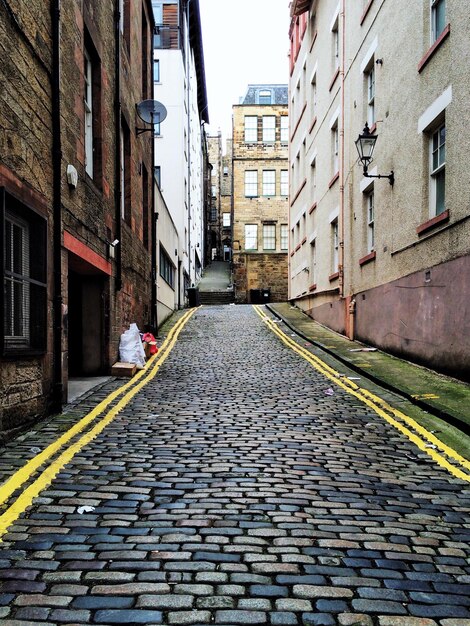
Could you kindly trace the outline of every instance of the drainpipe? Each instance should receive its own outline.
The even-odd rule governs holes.
[[[191,265],[192,261],[191,256],[191,128],[190,123],[191,119],[190,104],[191,106],[190,97],[190,22],[190,0],[187,0],[186,9],[187,30],[186,69],[187,93],[187,121],[188,135],[187,139],[188,143],[188,170],[187,174],[188,186],[188,193],[187,197],[188,205],[188,268],[190,287],[192,283],[191,276]]]
[[[61,139],[60,81],[61,77],[60,32],[60,22],[61,0],[51,0],[51,12],[52,40],[52,66],[51,85],[52,107],[52,156],[53,178],[53,265],[54,269],[53,284],[53,317],[54,321],[53,332],[53,386],[52,407],[53,412],[59,412],[62,406],[63,396],[62,336],[63,332],[62,261],[62,206],[61,183],[62,150]]]
[[[344,298],[344,264],[345,256],[344,247],[345,227],[344,223],[345,219],[345,131],[345,32],[346,34],[345,22],[346,0],[342,0],[341,8],[342,38],[342,45],[341,80],[341,114],[340,137],[341,146],[340,185],[340,230],[339,271],[339,277],[340,299]]]
[[[121,63],[120,44],[121,33],[120,28],[121,15],[119,9],[119,0],[116,0],[115,21],[115,66],[114,70],[115,78],[115,91],[114,102],[115,124],[115,207],[115,216],[116,238],[119,242],[115,249],[116,253],[116,259],[115,292],[120,291],[122,287],[122,253],[121,204],[121,199],[123,191],[121,181],[121,112],[120,89],[120,67]]]

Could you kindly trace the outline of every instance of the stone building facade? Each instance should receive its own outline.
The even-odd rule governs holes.
[[[398,355],[468,380],[470,376],[470,332],[468,311],[470,307],[470,239],[469,182],[465,170],[470,152],[470,141],[465,129],[469,118],[468,107],[469,79],[465,60],[470,52],[468,12],[459,0],[419,2],[364,0],[355,3],[296,0],[291,5],[290,150],[290,299],[317,320],[335,330]],[[366,122],[378,141],[366,177],[354,144]],[[387,175],[394,171],[394,183],[372,176]]]
[[[120,334],[134,321],[143,329],[153,322],[152,280],[153,212],[153,145],[150,132],[137,134],[136,127],[143,124],[136,114],[136,104],[152,97],[152,45],[153,19],[151,1],[102,3],[95,0],[51,1],[46,12],[40,3],[17,3],[12,11],[0,7],[0,43],[4,60],[0,69],[3,90],[0,99],[0,185],[2,202],[1,233],[3,240],[2,267],[4,289],[1,303],[2,337],[0,428],[6,437],[50,410],[57,410],[67,398],[68,376],[91,376],[108,373],[112,363],[117,360]]]
[[[236,298],[237,302],[253,302],[261,299],[260,291],[264,292],[263,300],[270,299],[274,301],[285,300],[287,296],[288,207],[288,104],[287,85],[250,85],[246,95],[241,104],[233,106],[232,186],[233,250],[233,270]]]
[[[206,236],[205,240],[206,252],[206,263],[210,263],[214,259],[221,260],[222,230],[221,197],[222,171],[222,136],[220,131],[217,135],[208,135],[207,139],[208,147],[208,155],[210,166],[210,175],[208,176],[209,196],[208,194],[209,202],[206,220]]]

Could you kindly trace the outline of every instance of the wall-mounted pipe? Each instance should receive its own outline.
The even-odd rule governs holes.
[[[61,0],[51,0],[52,54],[51,90],[52,108],[52,157],[53,179],[53,377],[52,410],[57,413],[61,410],[63,399],[63,376],[62,353],[63,317],[62,276],[62,205],[61,182],[62,155],[61,134],[61,109],[60,105],[61,91],[60,85],[61,77],[60,33],[61,7]]]

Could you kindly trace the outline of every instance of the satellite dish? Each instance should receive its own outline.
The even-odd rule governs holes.
[[[137,113],[140,118],[146,123],[151,124],[155,124],[163,122],[167,116],[167,110],[165,106],[161,103],[155,100],[148,99],[150,100],[145,100],[137,104]]]

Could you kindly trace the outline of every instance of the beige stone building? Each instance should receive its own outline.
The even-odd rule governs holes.
[[[233,107],[232,185],[233,193],[233,267],[237,302],[274,301],[285,300],[287,296],[288,208],[288,122],[287,85],[250,85],[243,101]]]
[[[408,3],[404,0],[317,1],[293,0],[291,7],[290,147],[290,207],[289,298],[323,324],[388,351],[466,379],[470,378],[470,185],[466,166],[470,156],[468,97],[470,82],[468,71],[470,15],[460,0],[425,0]],[[354,144],[366,121],[378,141],[366,177]],[[393,170],[395,182],[373,176],[388,176]]]

